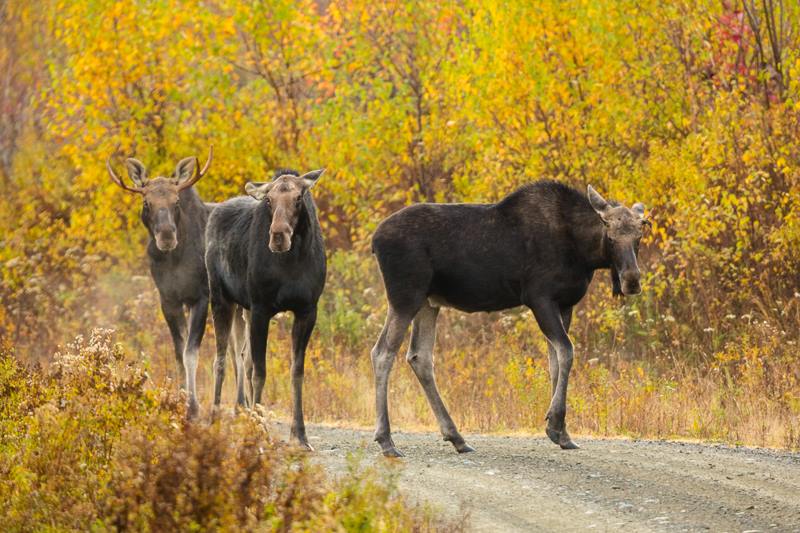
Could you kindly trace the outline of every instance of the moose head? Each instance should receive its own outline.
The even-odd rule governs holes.
[[[265,204],[267,208],[271,210],[272,219],[269,231],[269,250],[274,253],[282,253],[291,250],[292,238],[301,215],[305,208],[304,197],[308,191],[323,173],[324,169],[309,172],[301,176],[289,173],[283,173],[270,182],[247,182],[245,189],[248,195]]]
[[[135,186],[128,186],[115,173],[111,165],[110,157],[107,161],[107,169],[112,180],[124,190],[142,195],[143,199],[141,218],[159,250],[165,253],[174,250],[178,245],[178,226],[181,214],[180,192],[191,187],[207,172],[213,158],[213,147],[210,147],[207,161],[201,171],[197,159],[193,156],[182,159],[177,165],[172,177],[162,177],[148,178],[146,168],[139,160],[132,158],[126,160],[127,173]]]
[[[645,206],[641,203],[636,203],[630,208],[607,201],[589,184],[587,196],[592,207],[600,217],[605,227],[604,236],[605,253],[611,264],[613,290],[615,294],[634,295],[641,293],[640,274],[637,259],[639,244],[645,228],[651,224],[644,216]]]

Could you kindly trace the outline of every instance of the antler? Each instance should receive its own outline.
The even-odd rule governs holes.
[[[138,193],[140,194],[144,192],[144,189],[139,187],[131,187],[126,185],[115,173],[111,165],[111,157],[109,157],[106,163],[107,169],[111,178],[117,185],[126,190],[130,192]]]
[[[202,170],[199,170],[198,162],[195,157],[195,167],[196,171],[194,176],[180,184],[178,188],[179,191],[183,190],[190,187],[196,183],[199,179],[205,175],[209,168],[212,161],[213,155],[213,144],[209,148],[209,153],[207,161],[204,166]]]

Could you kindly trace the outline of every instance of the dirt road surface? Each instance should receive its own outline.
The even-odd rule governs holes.
[[[467,510],[471,527],[477,531],[708,531],[720,532],[800,531],[800,454],[756,449],[674,442],[575,438],[582,448],[574,451],[562,451],[545,438],[464,435],[477,452],[460,455],[436,434],[394,432],[394,441],[407,456],[400,461],[399,487],[413,500],[429,503],[453,517]],[[390,461],[379,456],[371,431],[309,425],[308,434],[316,452],[311,456],[335,476],[345,471],[347,454],[362,453],[367,464]],[[284,438],[288,436],[288,427],[280,423],[276,429]]]

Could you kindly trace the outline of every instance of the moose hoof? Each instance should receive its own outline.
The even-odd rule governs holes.
[[[559,445],[563,449],[579,449],[579,446],[573,441],[566,431],[567,430],[559,431],[551,428],[547,428],[546,432],[551,441]]]
[[[199,415],[199,405],[195,400],[190,400],[187,405],[186,416],[187,420],[193,421],[197,419]]]
[[[312,452],[316,450],[309,444],[304,428],[301,432],[294,429],[293,428],[290,433],[290,442],[296,446],[304,451]]]
[[[456,449],[458,453],[466,453],[473,452],[476,450],[468,445],[460,435],[457,435],[454,437],[445,436],[443,440],[451,442]]]
[[[308,452],[313,452],[316,450],[306,441],[295,441],[295,445],[303,451]]]
[[[581,447],[580,446],[570,439],[567,439],[566,441],[559,444],[562,449],[569,450],[574,449],[578,449]]]
[[[383,456],[389,458],[401,458],[406,456],[397,448],[393,446],[382,450]]]
[[[456,446],[456,450],[460,453],[466,453],[475,452],[476,450],[472,447],[465,443],[461,443],[463,444]]]
[[[378,435],[373,439],[380,445],[383,456],[389,458],[398,458],[405,457],[403,453],[395,446],[390,434],[385,433]]]
[[[218,422],[221,418],[222,414],[222,410],[219,405],[215,405],[211,407],[210,417],[210,421],[211,423]]]

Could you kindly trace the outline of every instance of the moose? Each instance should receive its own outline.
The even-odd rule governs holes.
[[[461,453],[474,451],[460,435],[439,394],[434,376],[433,357],[437,316],[441,307],[451,307],[464,312],[491,312],[524,305],[531,310],[548,343],[552,396],[546,417],[548,438],[565,450],[579,448],[568,433],[565,425],[567,385],[573,358],[573,346],[568,335],[573,307],[584,297],[596,269],[611,269],[614,292],[632,296],[641,292],[640,273],[637,262],[638,248],[647,222],[644,205],[638,202],[630,208],[606,200],[589,185],[587,195],[561,183],[542,180],[521,187],[494,204],[419,204],[406,207],[383,220],[373,236],[372,248],[382,275],[388,302],[387,320],[371,353],[375,381],[377,419],[375,437],[385,457],[403,456],[392,440],[387,403],[388,377],[409,325],[413,323],[406,359],[421,384],[444,437]]]
[[[199,350],[205,331],[209,298],[208,280],[204,261],[205,231],[208,218],[216,204],[204,203],[192,186],[209,171],[214,147],[210,147],[207,161],[201,171],[196,157],[183,158],[177,165],[172,177],[149,178],[144,164],[133,158],[126,159],[127,172],[134,185],[129,187],[114,171],[109,157],[106,164],[111,179],[124,190],[141,195],[143,199],[140,218],[150,235],[147,251],[151,274],[159,293],[161,308],[172,338],[181,386],[188,394],[188,417],[195,417],[199,412],[196,387],[196,374]],[[244,403],[244,358],[242,354],[247,348],[242,340],[246,329],[246,318],[237,312],[235,343],[231,350],[238,376],[238,402]],[[184,308],[189,308],[189,323],[187,339],[187,321]]]
[[[326,276],[326,259],[322,233],[310,189],[325,170],[315,170],[302,175],[293,170],[280,170],[267,182],[247,183],[245,189],[248,195],[231,199],[219,205],[210,215],[206,235],[207,248],[205,258],[209,279],[211,308],[217,343],[215,370],[214,405],[219,405],[225,370],[225,354],[235,308],[237,304],[250,312],[250,346],[253,370],[252,381],[254,405],[261,402],[266,375],[266,350],[269,322],[278,312],[291,311],[294,316],[292,331],[293,356],[291,369],[293,398],[293,418],[290,437],[311,451],[306,434],[302,406],[302,390],[306,349],[316,322],[318,301],[324,288]]]

